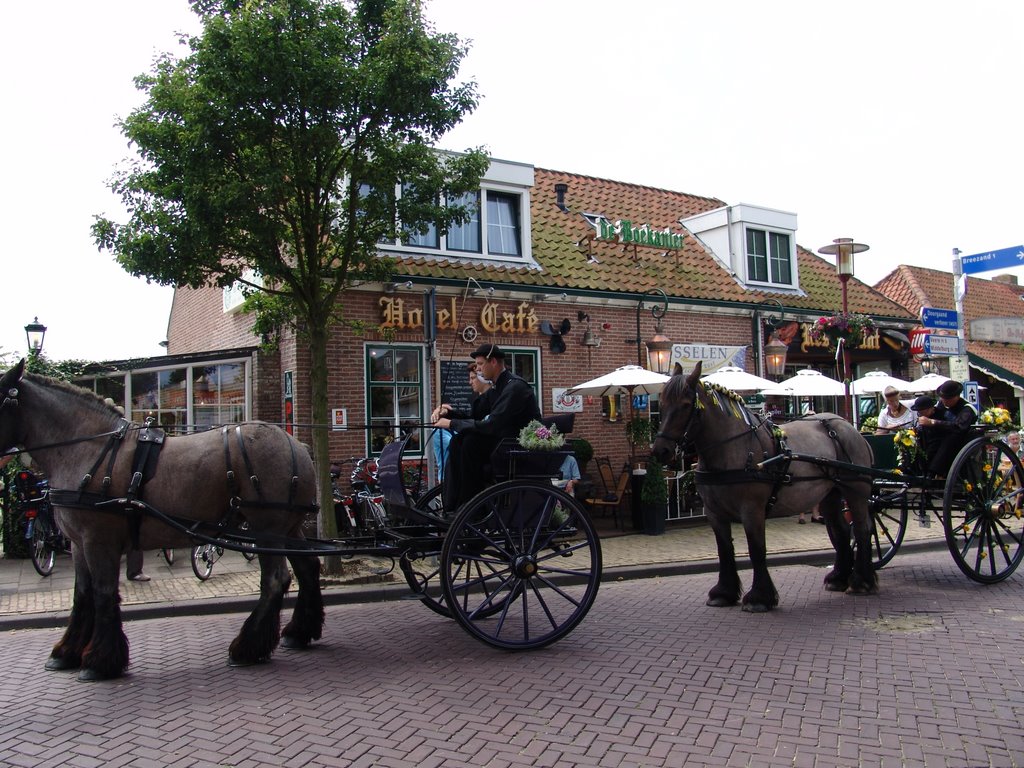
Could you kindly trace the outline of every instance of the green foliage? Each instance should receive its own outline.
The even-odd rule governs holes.
[[[641,489],[641,500],[644,504],[657,505],[667,504],[668,496],[666,478],[663,465],[655,459],[648,460],[646,471]]]
[[[652,441],[652,434],[651,423],[649,419],[644,417],[633,417],[626,424],[627,439],[632,446],[646,446]]]
[[[340,316],[339,297],[355,282],[389,279],[394,265],[376,251],[381,239],[395,240],[405,228],[423,232],[432,224],[443,230],[473,213],[466,206],[442,204],[476,190],[489,161],[480,149],[458,155],[435,152],[433,145],[478,105],[475,83],[452,83],[467,50],[455,36],[435,33],[422,17],[419,0],[193,0],[192,7],[204,24],[201,35],[187,39],[188,54],[179,59],[165,54],[136,83],[147,101],[119,124],[139,156],[117,174],[111,186],[130,214],[125,224],[97,216],[92,231],[98,247],[112,252],[126,271],[159,283],[195,287],[242,282],[256,292],[247,299],[260,338],[272,344],[284,327],[296,328],[311,350],[312,420],[327,424],[327,332]],[[326,432],[315,431],[313,447],[322,481],[321,506],[330,510]],[[333,515],[324,515],[327,534],[333,534]],[[393,192],[401,182],[408,182],[400,198]],[[263,284],[242,279],[253,271]]]
[[[93,363],[83,360],[73,360],[52,361],[43,353],[30,355],[26,361],[26,371],[69,382],[73,382],[77,378],[84,374],[86,370]]]
[[[584,438],[571,438],[570,444],[578,463],[581,467],[585,467],[593,457],[594,451],[592,444]]]

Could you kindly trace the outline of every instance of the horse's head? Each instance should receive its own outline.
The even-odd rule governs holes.
[[[18,441],[19,409],[19,387],[25,370],[25,359],[23,358],[18,364],[6,371],[0,379],[0,451],[4,451],[16,445]]]
[[[698,394],[702,365],[699,361],[689,376],[675,375],[667,382],[660,396],[660,406],[661,420],[660,429],[655,438],[653,449],[653,456],[664,464],[674,456],[676,445],[683,440],[693,420],[695,409],[699,407]]]

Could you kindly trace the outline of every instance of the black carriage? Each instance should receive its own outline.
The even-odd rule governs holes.
[[[1011,576],[1024,558],[1024,468],[1016,454],[994,431],[975,426],[971,437],[955,458],[945,478],[932,477],[924,474],[922,460],[901,463],[892,435],[865,436],[874,452],[872,496],[870,502],[873,521],[872,554],[876,567],[881,568],[894,557],[903,541],[909,524],[930,525],[934,518],[942,526],[950,553],[962,573],[980,583],[996,583]]]
[[[154,508],[148,511],[199,540],[237,551],[290,555],[367,556],[393,559],[415,597],[436,613],[454,619],[472,636],[493,647],[510,650],[541,648],[562,638],[584,619],[598,592],[602,566],[599,540],[586,510],[577,500],[553,484],[567,451],[526,451],[514,439],[501,441],[490,462],[494,483],[456,510],[444,510],[439,485],[413,500],[403,480],[402,456],[407,440],[387,444],[377,460],[377,481],[383,496],[384,523],[359,535],[336,539],[274,540],[245,531],[224,529],[215,532],[167,517]]]

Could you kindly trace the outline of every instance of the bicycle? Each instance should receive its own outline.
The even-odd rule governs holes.
[[[211,576],[214,564],[223,556],[224,551],[223,547],[210,544],[203,544],[193,547],[191,554],[191,561],[192,569],[197,578],[203,581],[208,580]]]
[[[15,484],[26,525],[25,539],[29,541],[30,555],[34,568],[40,576],[47,577],[52,573],[57,553],[70,551],[70,544],[57,525],[48,498],[48,483],[46,479],[28,470],[20,470],[15,477]]]

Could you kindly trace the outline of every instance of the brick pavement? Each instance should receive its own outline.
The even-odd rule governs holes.
[[[0,632],[0,698],[5,704],[0,764],[14,766],[249,768],[325,768],[329,766],[603,767],[664,766],[1024,766],[1024,681],[1019,650],[1024,640],[1020,574],[988,588],[965,579],[944,551],[907,551],[882,571],[880,596],[854,597],[823,591],[821,566],[795,565],[772,569],[781,597],[780,609],[761,616],[703,605],[714,576],[708,573],[605,583],[590,615],[569,637],[544,650],[515,654],[492,650],[414,602],[331,606],[324,640],[308,652],[278,652],[270,664],[238,670],[225,666],[226,646],[239,627],[240,616],[175,617],[128,623],[133,662],[129,675],[117,681],[82,685],[73,675],[43,672],[42,663],[58,629]]]
[[[186,550],[178,550],[174,565],[169,567],[157,551],[145,553],[145,570],[153,580],[143,583],[125,581],[122,566],[121,601],[126,616],[151,617],[159,615],[249,610],[259,589],[259,565],[245,561],[238,553],[228,552],[214,567],[213,577],[202,583],[193,575]],[[601,539],[606,580],[715,569],[718,560],[713,536],[705,522],[670,528],[663,536],[629,535],[610,535]],[[63,625],[72,605],[73,573],[69,556],[59,556],[51,577],[43,578],[35,572],[30,561],[0,558],[0,630],[22,626]],[[826,562],[832,553],[824,525],[797,525],[795,517],[767,520],[766,533],[770,562],[780,563],[811,559]],[[349,578],[325,583],[325,598],[329,604],[400,598],[409,593],[397,571],[386,577],[368,578],[364,567]],[[942,527],[934,523],[930,528],[921,528],[913,519],[908,526],[904,547],[912,550],[915,544],[939,544],[943,536]],[[746,545],[741,526],[733,526],[740,568],[745,568]],[[371,567],[388,569],[390,562],[372,558]]]

